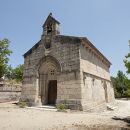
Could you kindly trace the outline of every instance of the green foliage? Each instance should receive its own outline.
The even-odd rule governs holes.
[[[13,78],[18,82],[22,82],[23,78],[23,75],[24,65],[18,65],[13,71],[14,75]]]
[[[12,80],[13,78],[12,79],[13,73],[13,69],[10,64],[8,67],[7,65],[5,76],[7,79]]]
[[[65,104],[61,103],[59,104],[57,104],[56,107],[58,110],[64,110],[65,108]]]
[[[125,66],[127,69],[127,73],[130,74],[130,54],[129,52],[127,56],[125,56],[124,62]]]
[[[115,96],[115,97],[119,98],[120,97],[130,97],[130,81],[125,75],[125,73],[124,75],[122,71],[118,71],[117,76],[118,77],[111,77],[111,80],[114,88]]]
[[[6,73],[7,65],[7,64],[9,60],[8,55],[9,57],[12,52],[9,48],[9,43],[10,43],[8,39],[2,39],[4,40],[0,40],[0,78]]]
[[[27,103],[23,101],[22,101],[18,103],[18,106],[21,108],[23,108],[27,107]]]
[[[15,80],[17,83],[22,82],[23,78],[23,75],[24,65],[18,65],[17,67],[13,69],[11,66],[9,66],[7,67],[6,76],[9,80]]]
[[[6,66],[7,68],[6,64],[0,61],[0,78],[3,77],[6,71]]]
[[[9,43],[10,43],[8,39],[2,39],[4,40],[0,40],[0,78],[4,76],[8,79],[11,80],[16,80],[16,82],[22,82],[23,75],[24,65],[19,65],[14,69],[10,66],[7,65],[8,61],[9,61],[9,57],[12,52],[9,48]]]

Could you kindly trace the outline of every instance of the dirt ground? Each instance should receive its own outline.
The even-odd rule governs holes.
[[[85,112],[70,112],[68,113],[62,112],[48,111],[43,109],[27,108],[20,108],[14,104],[10,103],[0,103],[0,130],[72,130],[73,127],[78,126],[88,126],[95,125],[99,126],[103,125],[118,126],[125,126],[129,127],[130,125],[130,100],[116,100],[116,104],[117,106],[116,110],[112,111],[95,112],[91,113]]]

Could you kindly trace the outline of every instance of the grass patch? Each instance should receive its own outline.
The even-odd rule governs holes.
[[[65,104],[61,103],[59,104],[57,104],[56,107],[58,110],[65,110],[66,109]]]
[[[24,108],[28,106],[27,103],[27,102],[22,101],[18,103],[18,105],[20,108]]]

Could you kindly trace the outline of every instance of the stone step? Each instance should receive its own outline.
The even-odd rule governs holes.
[[[39,110],[52,111],[57,111],[56,107],[55,106],[51,106],[43,105],[41,106],[29,107],[26,108],[30,109],[35,109]]]
[[[107,108],[107,110],[109,110],[113,111],[117,109],[117,106],[109,105],[108,103]]]
[[[46,105],[37,106],[40,108],[45,108],[52,109],[56,109],[56,107],[54,106]]]

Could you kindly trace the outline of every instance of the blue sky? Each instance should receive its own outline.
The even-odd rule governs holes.
[[[130,38],[130,0],[0,0],[0,39],[7,38],[11,41],[10,47],[14,53],[10,56],[10,63],[14,67],[18,65],[23,63],[23,59],[22,55],[36,43],[40,39],[42,32],[42,26],[49,13],[52,12],[54,17],[59,20],[61,24],[60,28],[61,34],[79,36],[85,36],[112,62],[111,70],[111,75],[116,75],[117,71],[120,70],[126,71],[123,62],[123,57],[127,54],[129,50],[128,45],[128,41]]]

